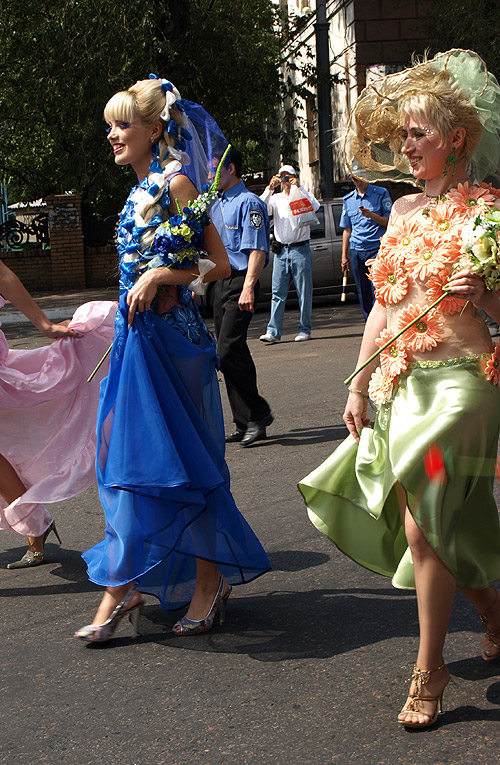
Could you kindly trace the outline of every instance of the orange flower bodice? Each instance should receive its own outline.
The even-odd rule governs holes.
[[[378,256],[371,264],[370,277],[374,285],[376,300],[387,309],[387,339],[417,316],[443,294],[442,288],[457,264],[460,254],[462,229],[468,218],[479,210],[481,205],[493,205],[500,195],[500,192],[488,186],[463,184],[432,208],[422,209],[422,197],[400,199],[383,239]],[[413,327],[405,332],[397,342],[397,348],[389,348],[381,358],[382,368],[391,369],[400,362],[398,356],[405,353],[407,361],[442,360],[491,352],[492,342],[484,320],[472,304],[449,296]]]

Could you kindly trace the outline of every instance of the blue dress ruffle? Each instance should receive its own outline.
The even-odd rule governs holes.
[[[164,610],[172,610],[185,606],[192,598],[196,577],[196,557],[216,563],[230,584],[247,583],[269,570],[269,560],[256,536],[237,508],[229,488],[229,474],[224,458],[224,429],[216,366],[215,344],[191,298],[188,287],[178,287],[179,305],[162,317],[152,310],[136,314],[131,329],[127,327],[127,290],[122,287],[108,377],[102,382],[97,423],[98,438],[96,468],[100,497],[106,517],[105,539],[83,554],[91,581],[104,586],[116,586],[135,580],[141,591],[158,597]]]

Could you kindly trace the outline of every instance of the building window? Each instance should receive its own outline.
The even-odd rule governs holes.
[[[317,163],[319,159],[318,134],[318,125],[317,112],[314,98],[306,99],[306,111],[307,131],[309,164]]]
[[[403,70],[405,67],[401,64],[379,64],[375,65],[367,66],[365,72],[366,83],[365,87],[367,87],[371,84],[375,83],[379,80],[387,75],[396,73]]]

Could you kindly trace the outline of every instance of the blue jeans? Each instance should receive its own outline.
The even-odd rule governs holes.
[[[307,334],[311,334],[311,317],[313,288],[311,251],[308,243],[299,246],[293,245],[283,245],[281,253],[274,255],[272,282],[271,314],[267,327],[267,331],[279,339],[281,338],[285,306],[290,284],[290,279],[293,278],[299,301],[300,312],[299,331]]]
[[[375,295],[373,285],[367,276],[368,270],[366,265],[366,261],[377,256],[378,250],[378,246],[377,249],[368,251],[361,251],[350,248],[350,262],[352,272],[356,286],[359,302],[364,316],[365,322],[375,302]]]

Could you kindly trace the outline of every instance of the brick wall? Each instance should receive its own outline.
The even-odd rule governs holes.
[[[421,55],[427,47],[432,30],[428,29],[427,18],[431,8],[432,0],[354,0],[353,4],[356,48],[357,82],[359,91],[366,85],[365,68],[370,65],[383,64],[410,64],[411,55],[415,51]]]
[[[113,243],[105,246],[95,247],[86,246],[84,251],[85,257],[85,278],[87,287],[106,287],[118,284],[118,261],[116,247]]]
[[[40,291],[50,291],[52,287],[51,256],[50,250],[42,250],[29,248],[19,251],[2,251],[0,254],[1,260],[18,276],[29,291],[35,290]]]
[[[81,218],[81,198],[76,195],[52,195],[46,199],[49,216],[49,225],[51,248],[51,261],[52,289],[56,290],[65,289],[77,289],[85,287],[85,272],[83,238]]]
[[[23,250],[2,252],[0,256],[7,266],[12,269],[30,291],[63,291],[69,289],[108,287],[118,284],[118,271],[116,246],[111,244],[101,247],[84,247],[81,217],[81,198],[76,195],[54,195],[46,199],[49,218],[50,248],[46,250],[29,247]]]

